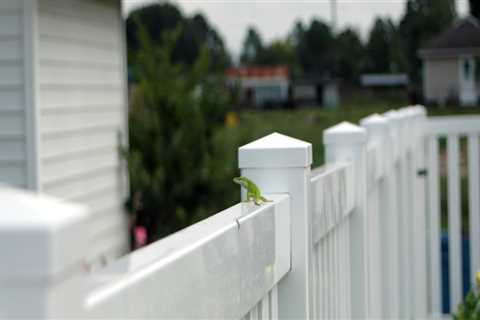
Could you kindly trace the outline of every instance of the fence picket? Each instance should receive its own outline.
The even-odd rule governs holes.
[[[460,185],[459,162],[460,153],[459,146],[459,137],[454,134],[449,134],[447,138],[448,175],[448,217],[449,249],[449,267],[450,289],[450,306],[453,311],[462,300],[462,281],[459,281],[462,275],[461,266],[461,220]]]
[[[431,136],[428,141],[428,154],[429,160],[428,164],[429,212],[429,241],[430,245],[429,249],[430,273],[430,311],[433,315],[438,316],[441,314],[441,259],[440,255],[441,251],[440,222],[440,196],[439,173],[439,144],[437,136]]]
[[[475,274],[480,268],[480,175],[479,164],[480,160],[479,147],[479,138],[478,133],[473,133],[468,136],[468,167],[469,199],[469,215],[470,257],[471,261],[470,268],[471,273],[470,277],[472,285],[476,283]]]

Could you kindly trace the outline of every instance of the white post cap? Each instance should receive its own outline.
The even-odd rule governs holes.
[[[360,120],[360,122],[361,126],[367,129],[367,132],[369,136],[377,136],[385,134],[386,131],[389,130],[389,120],[385,117],[376,113],[371,115]]]
[[[30,278],[34,277],[47,278],[55,276],[76,265],[84,258],[87,249],[88,239],[88,224],[86,208],[45,196],[2,186],[0,186],[0,261],[0,279],[5,278],[9,279],[13,277]]]
[[[366,129],[348,122],[343,122],[327,129],[323,133],[323,139],[324,145],[335,144],[359,144],[367,142],[367,136]]]
[[[392,121],[400,121],[401,115],[400,117],[399,111],[395,110],[389,110],[383,114],[386,118]]]
[[[277,133],[273,133],[269,135],[243,146],[239,148],[238,159],[240,168],[252,168],[295,167],[307,167],[311,165],[312,161],[312,144]]]

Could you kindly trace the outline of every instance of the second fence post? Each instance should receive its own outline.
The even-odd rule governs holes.
[[[324,139],[326,163],[333,163],[341,161],[353,161],[355,173],[355,208],[350,223],[350,239],[351,255],[350,259],[351,287],[351,316],[354,318],[369,318],[369,312],[368,304],[369,300],[368,245],[368,231],[366,201],[366,147],[367,135],[365,129],[347,122],[343,122],[324,131]]]
[[[312,159],[312,147],[309,143],[276,133],[274,133],[239,148],[239,166],[241,170],[241,174],[253,180],[265,194],[280,193],[290,193],[291,249],[291,271],[278,283],[278,294],[279,318],[287,319],[291,318],[300,319],[308,319],[312,317],[311,310],[311,302],[310,259],[312,250],[311,239],[310,190],[310,174]]]

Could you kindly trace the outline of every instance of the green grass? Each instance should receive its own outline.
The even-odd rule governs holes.
[[[273,132],[277,132],[312,143],[313,147],[313,167],[320,166],[323,162],[323,151],[322,134],[324,130],[343,121],[348,121],[357,124],[362,118],[374,113],[382,113],[389,110],[406,106],[408,103],[406,99],[398,98],[384,98],[382,99],[362,96],[349,99],[337,109],[329,109],[314,107],[291,110],[249,111],[244,111],[239,113],[239,128],[227,129],[226,134],[237,136],[236,140],[243,144],[257,139]],[[457,114],[480,113],[480,108],[428,108],[428,115],[440,115]],[[240,145],[234,144],[231,151],[235,152]]]
[[[273,132],[277,132],[312,143],[313,147],[313,167],[321,165],[323,161],[323,150],[322,135],[324,130],[343,121],[348,121],[356,124],[362,118],[376,112],[380,113],[390,109],[402,106],[401,102],[394,105],[377,102],[377,104],[373,103],[366,105],[362,103],[356,104],[347,104],[335,109],[327,109],[315,107],[292,110],[258,111],[244,111],[239,114],[239,129],[231,130],[231,133],[236,134],[241,130],[244,140],[252,141]]]

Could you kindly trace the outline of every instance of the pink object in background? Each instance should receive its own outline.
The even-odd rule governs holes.
[[[135,229],[135,247],[138,248],[145,246],[147,241],[147,232],[145,227],[141,226],[136,226]]]

